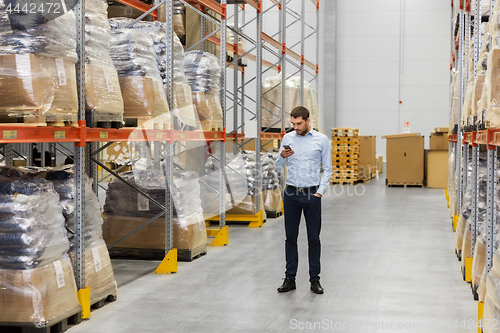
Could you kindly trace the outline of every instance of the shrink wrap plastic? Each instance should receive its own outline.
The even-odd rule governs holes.
[[[76,22],[73,10],[69,8],[65,14],[48,16],[40,13],[25,15],[23,11],[9,15],[7,8],[8,1],[0,0],[0,117],[14,119],[10,122],[17,123],[17,117],[26,117],[25,122],[35,122],[76,121],[78,104],[77,98],[75,69],[74,65],[77,61],[76,46]]]
[[[104,0],[87,0],[85,3],[85,58],[86,62],[85,75],[86,97],[86,109],[94,111],[94,120],[98,122],[116,121],[121,122],[123,119],[124,106],[117,71],[110,56],[111,42],[111,29],[109,21],[107,17],[108,3]]]
[[[276,75],[265,79],[263,84],[262,117],[262,127],[280,128],[281,110],[281,75]],[[300,77],[291,77],[285,81],[285,127],[291,127],[291,122],[290,113],[295,107],[300,106]],[[311,124],[312,128],[318,129],[318,114],[319,112],[316,94],[309,82],[304,81],[304,106],[310,111]]]
[[[150,117],[154,117],[163,115],[169,111],[166,96],[157,61],[157,55],[154,46],[153,38],[141,29],[130,29],[122,27],[125,19],[110,19],[111,29],[111,57],[117,70],[124,102],[124,118]]]

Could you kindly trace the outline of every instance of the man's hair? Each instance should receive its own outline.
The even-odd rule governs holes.
[[[296,118],[302,117],[302,118],[304,121],[308,119],[310,114],[309,110],[306,108],[302,106],[297,106],[299,107],[295,107],[291,112],[291,117]]]

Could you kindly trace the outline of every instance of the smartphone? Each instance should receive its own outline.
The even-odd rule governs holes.
[[[283,145],[283,148],[289,150],[292,148],[288,145]]]

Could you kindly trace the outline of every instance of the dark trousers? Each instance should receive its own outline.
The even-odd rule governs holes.
[[[284,206],[285,226],[286,240],[285,244],[286,262],[286,277],[295,280],[298,264],[298,250],[297,241],[299,232],[299,228],[302,212],[304,213],[306,223],[308,242],[308,248],[309,270],[310,282],[319,280],[321,246],[320,241],[321,219],[321,198],[314,196],[315,191],[304,192],[300,192],[295,189],[285,188],[284,195]]]

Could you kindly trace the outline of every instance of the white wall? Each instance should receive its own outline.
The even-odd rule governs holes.
[[[448,125],[450,80],[449,65],[450,59],[451,9],[449,1],[423,0],[358,0],[337,0],[336,55],[336,88],[326,85],[325,90],[336,89],[336,116],[326,114],[325,125],[327,130],[333,127],[358,127],[361,135],[377,135],[377,153],[385,156],[385,140],[381,139],[381,135],[403,133],[403,122],[409,122],[411,132],[417,132],[426,136],[426,147],[428,143],[428,137],[435,127]],[[332,52],[336,50],[325,49],[325,52]],[[325,31],[327,39],[329,31]]]

